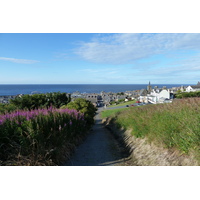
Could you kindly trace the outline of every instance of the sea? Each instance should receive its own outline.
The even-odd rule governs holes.
[[[8,84],[10,85],[4,84],[0,84],[0,96],[14,95],[23,94],[45,93],[56,92],[61,92],[70,93],[77,92],[77,91],[81,93],[101,93],[102,91],[107,92],[115,92],[113,93],[121,92],[137,90],[146,89],[148,84],[19,84]],[[168,88],[184,86],[188,86],[190,84],[158,84],[156,85],[152,84],[151,87],[157,86],[161,89],[164,85]]]

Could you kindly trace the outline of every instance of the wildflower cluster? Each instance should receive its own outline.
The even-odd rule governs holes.
[[[47,109],[39,109],[27,111],[20,110],[2,115],[0,115],[0,160],[7,160],[11,154],[17,154],[34,157],[34,159],[37,159],[39,154],[43,159],[52,159],[55,163],[60,161],[59,154],[65,149],[67,145],[75,143],[87,132],[87,128],[86,123],[84,118],[84,114],[72,109],[57,109],[51,107]]]
[[[40,115],[46,116],[46,115],[58,113],[63,114],[67,114],[71,115],[77,119],[81,119],[84,120],[84,115],[80,113],[73,109],[58,109],[50,107],[51,108],[45,109],[40,109],[28,111],[20,110],[11,113],[3,114],[5,115],[0,115],[0,125],[1,125],[7,120],[13,121],[19,124],[21,122],[26,119],[28,121],[35,118]]]

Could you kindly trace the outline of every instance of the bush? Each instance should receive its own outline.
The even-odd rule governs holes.
[[[118,103],[122,103],[125,102],[125,99],[122,99],[118,100]]]
[[[48,108],[52,106],[56,108],[60,108],[63,104],[64,105],[68,104],[71,100],[70,96],[66,96],[68,95],[66,93],[54,92],[56,93],[39,94],[29,95],[25,95],[21,97],[18,97],[12,100],[10,100],[11,103],[15,105],[18,109],[27,109],[29,110],[43,108]]]
[[[177,98],[181,98],[179,99],[184,98],[196,97],[200,97],[200,91],[196,91],[198,92],[179,92],[174,96]]]
[[[116,94],[118,95],[124,95],[124,92],[120,92],[118,93]]]
[[[18,109],[17,108],[14,104],[0,104],[0,114],[3,114],[12,112]]]
[[[82,113],[83,113],[85,118],[87,122],[87,124],[89,127],[93,125],[94,123],[94,117],[97,110],[95,106],[89,101],[82,98],[77,98],[75,101],[71,102],[67,105],[61,107],[61,108],[65,108],[74,109],[81,112]]]

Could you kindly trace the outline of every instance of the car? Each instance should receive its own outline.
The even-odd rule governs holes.
[[[126,107],[129,107],[129,105],[126,105]]]

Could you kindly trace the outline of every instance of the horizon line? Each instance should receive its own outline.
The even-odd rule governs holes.
[[[148,85],[148,83],[0,83],[0,85]],[[191,85],[191,83],[154,83],[156,84],[152,83],[150,84],[153,85],[157,85],[155,84],[162,85],[189,85],[187,84]]]

